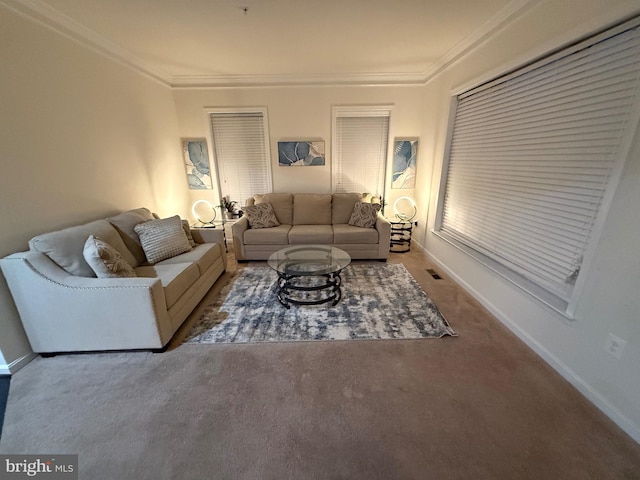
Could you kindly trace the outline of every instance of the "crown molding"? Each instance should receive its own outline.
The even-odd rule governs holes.
[[[423,73],[424,84],[428,83],[434,79],[468,55],[481,46],[499,31],[522,15],[528,10],[541,3],[541,0],[511,0],[508,4],[470,35],[464,39],[439,59]]]
[[[18,14],[44,26],[72,40],[128,67],[166,86],[170,86],[171,76],[122,47],[39,0],[0,0],[0,5]]]
[[[424,75],[420,73],[376,73],[371,74],[321,74],[243,75],[195,76],[174,76],[170,82],[172,87],[178,89],[253,87],[305,86],[415,86],[424,85]]]
[[[32,20],[70,39],[126,66],[170,88],[181,89],[230,88],[239,87],[321,86],[420,86],[429,82],[484,43],[494,34],[542,0],[512,0],[502,9],[479,28],[444,55],[425,71],[416,73],[321,74],[261,75],[184,75],[172,76],[108,39],[39,0],[0,0],[0,5],[22,16]]]

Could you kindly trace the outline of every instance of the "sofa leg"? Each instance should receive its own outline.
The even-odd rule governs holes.
[[[164,347],[155,349],[151,349],[151,352],[155,354],[159,353],[163,353],[167,351],[169,344],[168,342]]]
[[[38,354],[44,358],[51,358],[56,356],[57,354],[58,353],[50,352],[42,352]]]

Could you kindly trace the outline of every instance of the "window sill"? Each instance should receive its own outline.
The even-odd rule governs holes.
[[[575,317],[567,312],[568,302],[547,291],[524,277],[489,257],[464,244],[445,233],[434,230],[430,230],[434,235],[448,243],[469,256],[484,266],[519,288],[551,310],[555,313],[560,314],[564,319],[571,320],[575,320]]]

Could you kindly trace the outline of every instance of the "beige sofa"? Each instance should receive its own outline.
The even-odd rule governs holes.
[[[135,225],[155,219],[150,211],[144,208],[129,211],[113,217],[37,236],[29,242],[30,250],[14,254],[0,260],[0,264],[33,350],[40,353],[142,349],[163,349],[178,329],[226,268],[226,255],[221,243],[204,243],[195,230],[191,242],[188,237],[189,229],[185,227],[188,251],[151,265],[145,262],[145,252],[135,232]],[[135,277],[98,278],[87,259],[86,246],[90,235],[97,237],[112,246],[135,272]]]
[[[246,216],[241,218],[232,225],[232,233],[235,256],[238,261],[265,260],[274,252],[289,245],[318,244],[333,245],[346,251],[354,259],[373,259],[386,260],[389,252],[390,232],[390,224],[380,213],[373,228],[365,228],[349,225],[355,204],[363,200],[363,195],[358,193],[313,194],[305,193],[271,193],[262,195],[257,195],[247,200],[246,205],[270,203],[280,225],[268,228],[251,228]]]

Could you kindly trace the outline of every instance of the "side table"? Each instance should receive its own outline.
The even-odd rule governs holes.
[[[219,242],[224,244],[225,250],[228,254],[228,247],[227,240],[228,236],[232,239],[230,227],[241,217],[235,217],[230,219],[229,218],[225,218],[218,220],[213,220],[210,224],[201,223],[197,223],[191,227],[192,230],[196,230],[217,231],[221,232],[222,238]],[[229,232],[227,232],[227,228],[229,228]]]
[[[413,226],[418,222],[404,221],[390,221],[391,226],[390,239],[390,252],[399,253],[405,253],[410,251],[411,245],[411,237]]]

